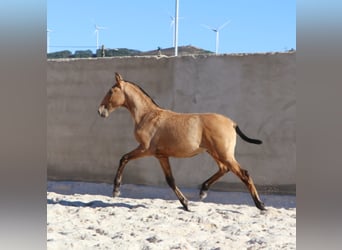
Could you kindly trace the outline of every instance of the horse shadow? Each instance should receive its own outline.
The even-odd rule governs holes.
[[[97,208],[116,207],[132,209],[141,208],[148,208],[144,205],[132,205],[124,203],[108,203],[98,200],[96,200],[88,202],[76,201],[60,200],[56,201],[52,199],[47,199],[47,204],[49,204],[53,205],[58,204],[63,206],[76,207],[84,207]]]

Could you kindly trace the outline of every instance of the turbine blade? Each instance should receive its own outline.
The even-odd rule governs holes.
[[[201,26],[205,28],[210,29],[210,30],[215,31],[216,29],[211,27],[207,25],[202,24]]]
[[[107,27],[101,26],[96,25],[98,24],[94,24],[95,30],[100,30],[107,29]]]
[[[231,22],[230,20],[226,22],[217,29],[218,30],[219,30],[223,28]]]

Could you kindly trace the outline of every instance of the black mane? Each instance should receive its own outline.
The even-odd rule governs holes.
[[[160,107],[150,96],[147,92],[138,85],[135,83],[128,81],[124,80],[127,82],[135,86],[145,95],[152,101],[152,103],[159,107]]]

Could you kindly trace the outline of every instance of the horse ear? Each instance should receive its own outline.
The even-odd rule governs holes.
[[[115,72],[115,76],[116,82],[119,87],[121,87],[121,82],[123,81],[122,77],[119,73]]]

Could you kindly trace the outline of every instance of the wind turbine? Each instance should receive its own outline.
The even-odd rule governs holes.
[[[96,36],[96,49],[99,49],[99,32],[100,30],[104,30],[108,28],[104,27],[103,27],[96,25],[98,24],[94,24],[95,28],[94,34],[95,32]]]
[[[216,46],[215,53],[218,54],[219,42],[219,34],[220,30],[224,28],[226,25],[230,23],[230,20],[226,22],[217,28],[214,28],[207,25],[201,25],[204,27],[210,30],[211,30],[216,33]]]
[[[173,38],[173,46],[171,47],[175,47],[175,16],[170,15],[171,22],[170,23],[170,28],[172,28]],[[179,17],[178,19],[183,19],[183,17]]]
[[[50,39],[49,33],[53,31],[51,29],[47,29],[47,53],[49,53],[49,49]]]
[[[172,46],[173,45],[172,47],[175,47],[175,18],[174,16],[170,16],[171,20],[170,24],[170,28],[172,28],[173,38],[173,42]]]
[[[178,24],[179,8],[179,0],[175,0],[175,23],[174,36],[174,40],[175,56],[178,56]]]

